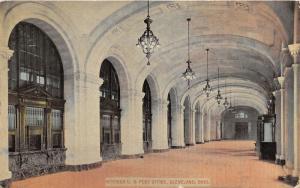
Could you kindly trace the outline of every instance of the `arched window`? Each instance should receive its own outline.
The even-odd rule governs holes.
[[[16,157],[24,157],[23,153],[27,153],[28,158],[22,165],[27,162],[30,167],[34,169],[35,166],[49,166],[46,159],[44,162],[34,160],[34,158],[46,154],[51,155],[55,149],[64,148],[63,129],[64,100],[63,89],[63,72],[62,63],[58,52],[55,46],[49,37],[37,27],[29,23],[21,22],[16,25],[11,34],[9,42],[9,48],[15,51],[9,63],[9,78],[8,82],[9,96],[8,116],[9,142],[10,159],[16,161],[9,163],[17,166],[10,166],[13,173],[21,174],[21,171],[17,167],[20,162]],[[51,164],[64,163],[64,156],[60,152],[61,150],[57,150],[53,157],[59,155],[60,160],[55,161]]]
[[[151,102],[151,93],[149,85],[147,81],[146,79],[143,85],[143,91],[145,94],[144,98],[143,99],[143,132],[144,150],[145,152],[149,152],[152,148],[152,137],[151,133],[152,125],[152,121]]]
[[[171,102],[171,98],[169,93],[168,95],[168,109],[167,113],[168,123],[168,143],[169,147],[171,147],[172,141],[172,115]]]
[[[100,102],[100,113],[101,120],[100,118],[101,136],[101,151],[103,159],[114,158],[120,155],[121,147],[120,142],[121,144],[120,135],[121,134],[120,129],[121,110],[120,107],[120,90],[118,77],[116,72],[113,66],[108,60],[104,60],[101,66],[100,72],[100,76],[103,80],[103,84],[100,88],[101,95]]]

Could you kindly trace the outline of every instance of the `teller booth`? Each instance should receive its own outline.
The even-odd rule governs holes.
[[[276,116],[274,115],[262,115],[258,117],[257,132],[257,137],[256,150],[259,157],[259,159],[266,160],[273,160],[275,161],[276,150],[275,133],[275,126]]]

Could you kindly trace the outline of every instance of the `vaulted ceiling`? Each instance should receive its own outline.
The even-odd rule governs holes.
[[[140,50],[129,48],[127,46],[135,46],[137,37],[144,31],[144,25],[142,21],[146,13],[146,7],[129,15],[118,24],[118,30],[122,32],[116,43],[123,53],[133,58],[140,70],[148,69],[147,73],[150,73],[155,76],[157,80],[162,80],[161,84],[161,88],[168,87],[176,87],[180,96],[192,95],[196,98],[204,97],[202,90],[204,86],[206,77],[206,48],[210,48],[209,59],[209,77],[212,81],[213,88],[217,88],[217,68],[220,67],[220,80],[223,93],[226,79],[228,88],[239,101],[237,105],[251,105],[260,110],[260,112],[265,111],[268,95],[275,90],[274,78],[280,75],[280,61],[282,50],[291,41],[292,35],[293,11],[292,3],[274,2],[155,2],[151,4],[150,15],[154,21],[151,28],[155,34],[159,37],[161,45],[155,52],[151,58],[151,67],[145,67],[146,59]],[[186,67],[187,53],[187,17],[191,17],[191,54],[192,68],[196,74],[196,79],[192,81],[190,91],[186,83],[181,77]],[[117,11],[122,12],[131,5],[129,4],[124,8]],[[261,104],[259,108],[256,104],[258,98]],[[147,2],[140,2],[139,5],[144,4],[145,7]],[[210,100],[214,100],[213,96]]]
[[[224,95],[225,80],[227,84],[227,96],[231,93],[238,101],[236,105],[250,106],[262,112],[266,110],[268,95],[275,89],[274,78],[281,75],[280,62],[282,55],[282,49],[291,43],[293,35],[293,2],[262,2],[230,1],[226,2],[214,1],[156,1],[150,2],[150,15],[154,21],[151,25],[151,29],[160,41],[161,47],[156,49],[150,60],[152,65],[147,66],[145,56],[140,49],[135,47],[138,38],[144,32],[145,26],[143,22],[147,13],[147,1],[106,1],[102,2],[37,2],[57,12],[60,16],[78,36],[69,36],[80,41],[79,49],[89,55],[96,42],[103,43],[103,50],[116,49],[122,55],[133,80],[139,85],[150,75],[156,79],[162,93],[167,92],[172,88],[176,89],[179,100],[184,101],[185,96],[190,96],[193,101],[200,101],[204,104],[210,104],[209,108],[218,109],[214,100],[215,90],[208,102],[202,91],[206,77],[206,48],[210,48],[209,59],[209,75],[213,88],[217,88],[217,68],[220,67],[220,77],[221,89]],[[187,52],[187,17],[191,17],[191,54],[192,68],[196,74],[196,79],[191,82],[191,88],[189,89],[186,82],[180,77],[186,68]],[[15,6],[18,2],[6,2],[7,6]]]

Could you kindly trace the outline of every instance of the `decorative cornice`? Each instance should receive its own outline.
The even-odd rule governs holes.
[[[294,44],[288,45],[289,50],[291,54],[293,57],[297,57],[300,53],[300,43],[298,43]]]

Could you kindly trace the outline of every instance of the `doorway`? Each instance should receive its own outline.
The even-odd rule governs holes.
[[[235,139],[240,140],[247,140],[249,139],[248,126],[248,122],[236,122],[235,125]]]

